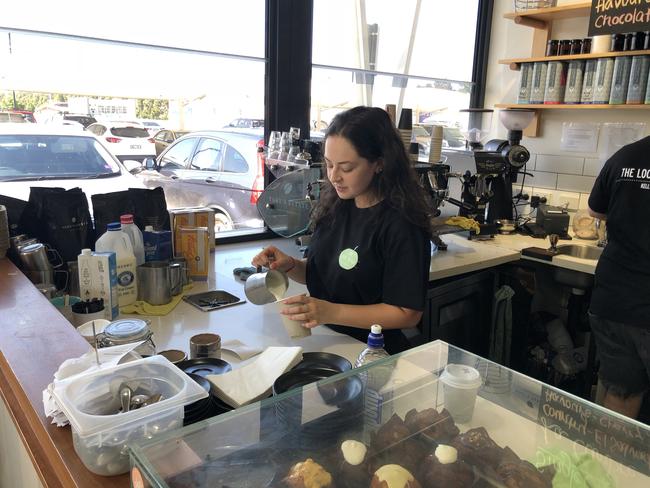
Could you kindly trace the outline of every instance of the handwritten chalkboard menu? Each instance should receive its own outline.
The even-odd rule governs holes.
[[[538,414],[538,422],[547,428],[575,442],[636,470],[646,475],[650,475],[650,433],[632,422],[625,421],[543,385]]]
[[[591,10],[588,35],[591,36],[644,31],[650,30],[650,0],[592,0]]]

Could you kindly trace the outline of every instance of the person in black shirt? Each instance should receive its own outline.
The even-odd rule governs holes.
[[[292,280],[307,284],[309,295],[290,298],[283,313],[311,328],[322,324],[366,342],[371,324],[379,324],[384,328],[385,348],[391,354],[405,350],[409,345],[400,329],[417,327],[424,309],[431,255],[429,208],[398,132],[386,112],[382,109],[360,106],[337,115],[327,129],[324,152],[327,169],[327,180],[312,218],[314,229],[306,259],[296,260],[272,246],[266,247],[251,263],[285,271]]]
[[[600,361],[599,380],[605,390],[602,403],[606,407],[633,418],[638,415],[644,392],[650,389],[650,136],[623,147],[606,162],[597,178],[589,198],[589,212],[594,217],[607,220],[608,241],[598,262],[590,307],[590,320]]]

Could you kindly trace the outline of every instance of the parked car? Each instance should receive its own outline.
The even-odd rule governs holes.
[[[154,135],[164,128],[159,124],[160,123],[154,121],[142,120],[141,123],[143,127],[148,131],[150,135]]]
[[[120,122],[109,122],[105,123],[94,123],[85,128],[94,134],[104,142],[108,143],[107,146],[111,152],[121,161],[130,160],[144,161],[145,158],[155,158],[156,154],[154,141],[151,137],[146,129],[142,127],[137,127],[130,123]]]
[[[227,125],[223,128],[264,128],[264,119],[238,118],[232,121]]]
[[[465,147],[465,138],[457,127],[443,126],[443,149],[461,149]],[[431,126],[419,125],[413,124],[413,132],[419,145],[419,154],[420,158],[428,158],[430,148]]]
[[[64,113],[62,116],[63,121],[71,121],[76,122],[80,124],[85,128],[92,124],[98,122],[93,116],[84,114],[78,114]]]
[[[192,206],[207,206],[215,209],[216,215],[215,231],[220,232],[236,229],[259,228],[264,225],[255,205],[264,187],[264,155],[256,150],[263,145],[263,139],[258,135],[228,131],[203,131],[190,133],[176,140],[146,169],[137,175],[148,188],[163,186],[169,208]]]
[[[85,192],[91,206],[90,199],[91,195],[125,190],[129,188],[144,188],[142,182],[132,175],[122,163],[118,161],[96,137],[89,133],[68,126],[18,123],[0,125],[0,194],[28,201],[31,187],[61,187],[67,189],[79,187]],[[134,169],[138,165],[126,163]]]
[[[160,155],[167,147],[177,139],[187,134],[190,131],[177,131],[166,129],[162,129],[155,134],[153,138],[155,145],[156,156]]]
[[[31,123],[35,123],[37,122],[32,111],[22,110],[10,110],[9,112],[16,114],[20,114],[23,118],[25,122]]]
[[[23,115],[19,113],[6,111],[2,111],[0,114],[0,123],[26,123],[28,122]]]

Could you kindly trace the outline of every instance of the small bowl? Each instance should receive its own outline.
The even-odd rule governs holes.
[[[94,321],[92,320],[86,322],[77,327],[77,330],[88,343],[94,346],[93,325],[92,327],[93,321],[95,324],[95,331],[97,335],[101,334],[104,330],[111,322],[105,319],[95,319]]]
[[[516,229],[516,222],[513,220],[504,219],[500,219],[495,222],[498,226],[498,232],[502,234],[509,234],[513,233]]]

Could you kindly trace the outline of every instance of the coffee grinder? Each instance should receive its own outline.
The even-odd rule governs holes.
[[[499,118],[508,131],[507,140],[499,139],[493,139],[484,144],[484,148],[473,151],[476,167],[476,175],[467,176],[463,189],[463,201],[470,203],[474,202],[478,208],[485,208],[484,222],[489,225],[500,219],[513,220],[513,206],[512,185],[516,182],[518,173],[526,164],[530,158],[529,152],[524,146],[520,145],[523,131],[533,120],[535,112],[527,109],[505,109],[500,111]],[[494,230],[486,229],[492,235]]]

